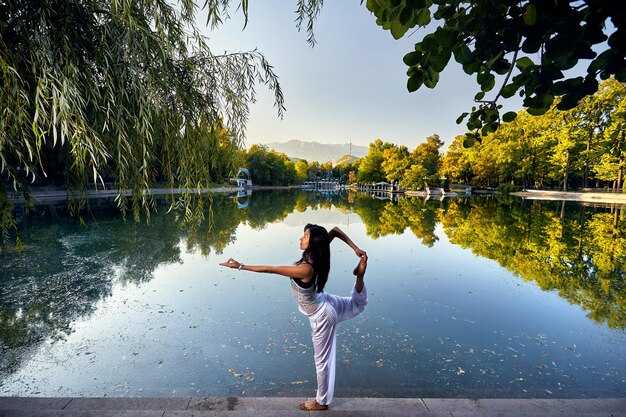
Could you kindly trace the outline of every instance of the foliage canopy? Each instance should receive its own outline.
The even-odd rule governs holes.
[[[468,75],[475,75],[480,90],[474,98],[478,106],[460,116],[457,123],[468,117],[467,128],[484,134],[496,130],[501,121],[510,121],[516,117],[514,112],[506,113],[500,119],[498,99],[511,97],[517,93],[524,99],[523,104],[531,115],[540,115],[547,111],[559,96],[557,109],[562,110],[572,109],[583,97],[593,94],[598,88],[598,78],[605,80],[614,75],[618,81],[626,82],[626,10],[620,3],[610,0],[532,1],[450,0],[367,0],[366,6],[377,18],[377,24],[389,31],[398,40],[414,27],[427,28],[430,32],[415,44],[415,49],[405,55],[404,61],[408,68],[407,88],[412,93],[423,86],[434,88],[438,83],[440,74],[448,65],[452,56]],[[586,76],[572,76],[565,73],[581,61],[588,61]],[[486,94],[493,91],[498,77],[499,86],[492,99],[485,99]]]

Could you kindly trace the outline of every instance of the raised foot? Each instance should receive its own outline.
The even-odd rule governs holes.
[[[302,410],[315,411],[321,411],[326,410],[328,409],[328,405],[323,405],[319,404],[316,400],[309,400],[311,401],[307,401],[300,404],[300,409]]]
[[[356,276],[363,276],[365,273],[367,266],[367,261],[365,257],[361,257],[359,262],[357,266],[354,268],[353,273]]]

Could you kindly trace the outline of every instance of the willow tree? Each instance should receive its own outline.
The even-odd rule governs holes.
[[[126,1],[112,0],[73,0],[31,1],[0,2],[0,206],[4,239],[15,226],[7,193],[27,193],[29,184],[53,175],[62,176],[68,189],[84,195],[85,190],[107,180],[117,186],[119,205],[124,212],[132,208],[137,217],[143,209],[148,214],[152,202],[146,191],[159,175],[170,187],[179,186],[187,190],[205,186],[212,180],[210,172],[216,149],[210,145],[220,143],[225,128],[232,145],[237,148],[243,143],[250,102],[255,102],[255,84],[266,84],[274,93],[278,116],[284,111],[283,97],[277,76],[262,54],[257,51],[215,55],[196,25],[196,15],[200,8],[193,0],[181,0],[176,4],[163,0]],[[207,25],[216,26],[227,17],[229,1],[225,0],[206,0],[203,6],[208,12]],[[303,1],[299,11],[302,23],[312,19],[317,12]],[[240,3],[247,20],[247,0]],[[131,190],[131,199],[123,190]]]

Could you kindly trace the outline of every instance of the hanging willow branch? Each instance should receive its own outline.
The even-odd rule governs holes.
[[[146,191],[159,179],[165,178],[170,186],[206,187],[216,174],[209,169],[218,150],[213,133],[225,128],[220,134],[232,143],[234,151],[243,144],[250,105],[256,98],[255,86],[260,82],[274,91],[278,116],[283,114],[284,102],[277,76],[263,55],[257,51],[215,56],[194,23],[198,7],[194,1],[182,0],[175,6],[164,0],[125,1],[119,0],[54,0],[47,2],[15,1],[0,6],[0,141],[0,177],[2,182],[15,192],[24,192],[31,182],[45,183],[47,176],[65,177],[68,190],[84,195],[89,186],[112,184],[118,189],[118,202],[122,212],[149,213],[153,203]],[[209,11],[210,24],[217,25],[226,17],[228,0],[207,0],[204,5]],[[247,18],[246,0],[239,4]],[[131,189],[130,197],[123,192]]]

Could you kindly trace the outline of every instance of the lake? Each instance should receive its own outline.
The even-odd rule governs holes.
[[[406,197],[393,202],[355,193],[319,193],[296,191],[254,191],[250,196],[216,195],[204,200],[203,216],[184,226],[163,202],[148,223],[122,218],[110,200],[93,200],[80,220],[71,216],[62,204],[37,205],[26,214],[18,212],[18,230],[25,249],[0,251],[0,395],[46,396],[314,396],[316,382],[308,319],[298,311],[287,278],[222,268],[217,264],[231,257],[247,264],[290,264],[300,258],[298,241],[307,223],[341,227],[370,256],[365,279],[370,303],[363,314],[338,326],[336,396],[580,398],[626,396],[626,212],[623,208],[490,197],[426,200]],[[331,246],[332,264],[326,291],[347,296],[355,280],[351,273],[358,260],[353,251],[337,239]]]

